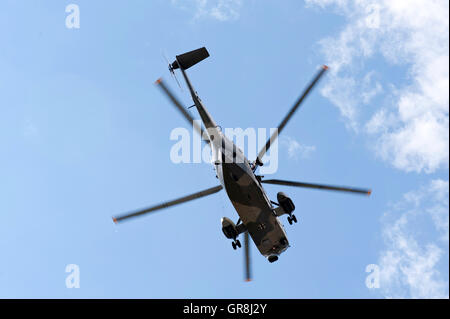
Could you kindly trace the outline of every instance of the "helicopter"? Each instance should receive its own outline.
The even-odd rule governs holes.
[[[283,129],[311,91],[328,69],[327,65],[323,65],[313,79],[299,97],[267,141],[254,160],[250,162],[239,148],[229,139],[225,136],[208,111],[193,86],[186,72],[191,67],[209,57],[209,51],[204,47],[176,56],[174,62],[168,64],[170,73],[175,77],[176,81],[180,85],[175,75],[175,70],[180,70],[188,88],[189,92],[203,124],[204,128],[197,122],[175,96],[161,78],[155,82],[176,108],[202,137],[206,136],[205,141],[211,147],[212,163],[220,184],[211,188],[169,201],[114,217],[115,224],[143,215],[217,193],[224,189],[239,217],[236,223],[226,216],[221,219],[222,232],[231,242],[232,248],[236,250],[242,247],[239,237],[243,233],[244,241],[245,281],[251,281],[250,246],[250,237],[260,253],[271,263],[277,261],[280,255],[290,247],[286,232],[280,220],[280,216],[287,215],[288,224],[297,223],[297,218],[293,213],[295,209],[294,201],[283,192],[277,192],[277,202],[270,200],[265,191],[262,184],[268,184],[299,187],[344,192],[367,195],[372,194],[370,189],[328,185],[275,179],[266,179],[262,176],[257,174],[258,167],[263,166],[262,159]]]

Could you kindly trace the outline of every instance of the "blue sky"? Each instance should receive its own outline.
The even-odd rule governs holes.
[[[305,1],[141,1],[76,1],[2,1],[0,5],[0,196],[2,204],[0,230],[0,297],[7,298],[426,298],[448,297],[448,107],[448,3],[442,1],[397,2],[312,0]],[[283,219],[291,245],[277,263],[270,264],[252,248],[254,282],[243,282],[243,251],[234,251],[221,230],[220,217],[238,218],[224,192],[116,226],[111,222],[111,216],[217,185],[212,166],[205,164],[175,164],[170,161],[170,132],[176,127],[189,127],[152,82],[162,75],[187,107],[191,102],[186,92],[180,92],[170,77],[160,52],[173,56],[205,45],[212,56],[188,72],[193,83],[212,116],[221,127],[268,128],[276,126],[322,63],[332,68],[283,132],[276,178],[373,188],[373,196],[365,197],[267,185],[268,196],[275,199],[277,191],[287,192],[296,204],[299,223],[292,227]],[[72,2],[80,8],[80,29],[67,29],[65,7]],[[67,289],[65,268],[69,263],[80,266],[80,288]],[[372,264],[379,266],[379,288],[368,289],[366,266]]]

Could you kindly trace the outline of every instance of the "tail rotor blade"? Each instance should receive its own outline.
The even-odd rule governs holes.
[[[245,256],[245,281],[249,282],[250,281],[252,280],[251,273],[250,253],[250,252],[249,234],[247,230],[244,234],[244,246],[245,252],[244,250]]]
[[[181,91],[183,92],[183,89],[178,79],[175,74],[174,70],[171,63],[169,61],[167,57],[167,56],[164,51],[161,51],[161,53],[168,66],[168,68],[172,76],[175,80]]]
[[[170,63],[165,52],[166,51],[161,50],[161,54],[168,66],[169,64],[170,66]]]
[[[174,72],[173,70],[172,73],[171,73],[173,77],[178,85],[178,86],[183,93],[184,91],[179,81]]]
[[[178,79],[175,74],[175,72],[172,67],[170,63],[169,65],[169,70],[172,76],[175,80],[177,84],[181,91],[182,92],[184,92],[182,87]]]

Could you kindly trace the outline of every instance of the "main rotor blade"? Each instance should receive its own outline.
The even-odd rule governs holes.
[[[187,110],[185,108],[178,100],[168,87],[163,83],[162,78],[160,78],[155,82],[162,90],[168,97],[177,109],[181,112],[183,116],[189,123],[189,124],[194,126],[195,131],[199,134],[203,141],[203,135],[204,130],[198,122],[194,122],[194,120]],[[209,140],[204,140],[205,142],[209,143]]]
[[[282,180],[274,179],[271,179],[267,180],[263,180],[261,181],[262,183],[278,185],[292,186],[299,187],[319,189],[325,190],[329,190],[346,192],[359,193],[357,194],[371,195],[372,190],[368,189],[354,188],[348,187],[317,184],[298,182]]]
[[[252,280],[251,275],[250,253],[250,252],[249,234],[247,230],[244,234],[244,238],[245,260],[245,279],[246,281],[250,281]]]
[[[266,143],[266,145],[262,148],[258,154],[258,158],[261,162],[263,157],[270,147],[271,145],[276,139],[292,116],[299,107],[306,97],[322,76],[328,68],[326,65],[323,65],[318,73],[295,103],[292,107],[288,113],[279,125],[277,131],[275,131]]]
[[[152,212],[180,204],[186,202],[206,196],[216,193],[222,189],[222,185],[219,185],[193,194],[170,201],[166,202],[147,208],[143,209],[116,217],[113,217],[113,222],[117,223],[130,218],[135,217]]]

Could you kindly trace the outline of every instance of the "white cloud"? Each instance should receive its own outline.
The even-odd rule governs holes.
[[[378,263],[380,267],[380,288],[384,296],[390,298],[449,298],[448,266],[449,202],[448,203],[449,187],[448,181],[438,180],[433,180],[430,184],[417,191],[413,191],[404,195],[401,201],[392,206],[392,210],[385,215],[384,220],[383,236],[386,244],[386,249],[381,252]],[[432,232],[424,232],[427,226],[431,227]]]
[[[400,170],[431,173],[442,167],[448,167],[449,159],[449,13],[449,2],[445,0],[407,0],[403,1],[375,0],[305,0],[310,5],[318,5],[323,8],[332,5],[340,13],[347,17],[348,23],[337,37],[330,37],[319,42],[331,68],[330,75],[322,91],[323,95],[328,98],[340,109],[341,113],[347,120],[347,125],[357,131],[361,126],[376,139],[374,150],[384,160]],[[372,118],[364,125],[361,114],[368,109],[365,104],[371,103],[382,92],[386,93],[389,101],[380,109],[372,114]],[[392,73],[387,73],[381,84],[379,72],[369,69],[369,64],[376,56],[382,56],[387,66],[392,68]],[[402,83],[399,87],[394,86],[396,79]],[[407,71],[401,71],[405,66]]]
[[[288,156],[291,159],[300,159],[298,158],[306,159],[310,157],[312,153],[316,150],[315,146],[302,145],[292,137],[285,136],[280,138],[280,141],[281,145],[287,148]]]
[[[242,5],[242,0],[172,0],[173,4],[181,8],[194,12],[194,19],[197,19],[207,17],[221,21],[237,20],[240,15],[240,9]]]

